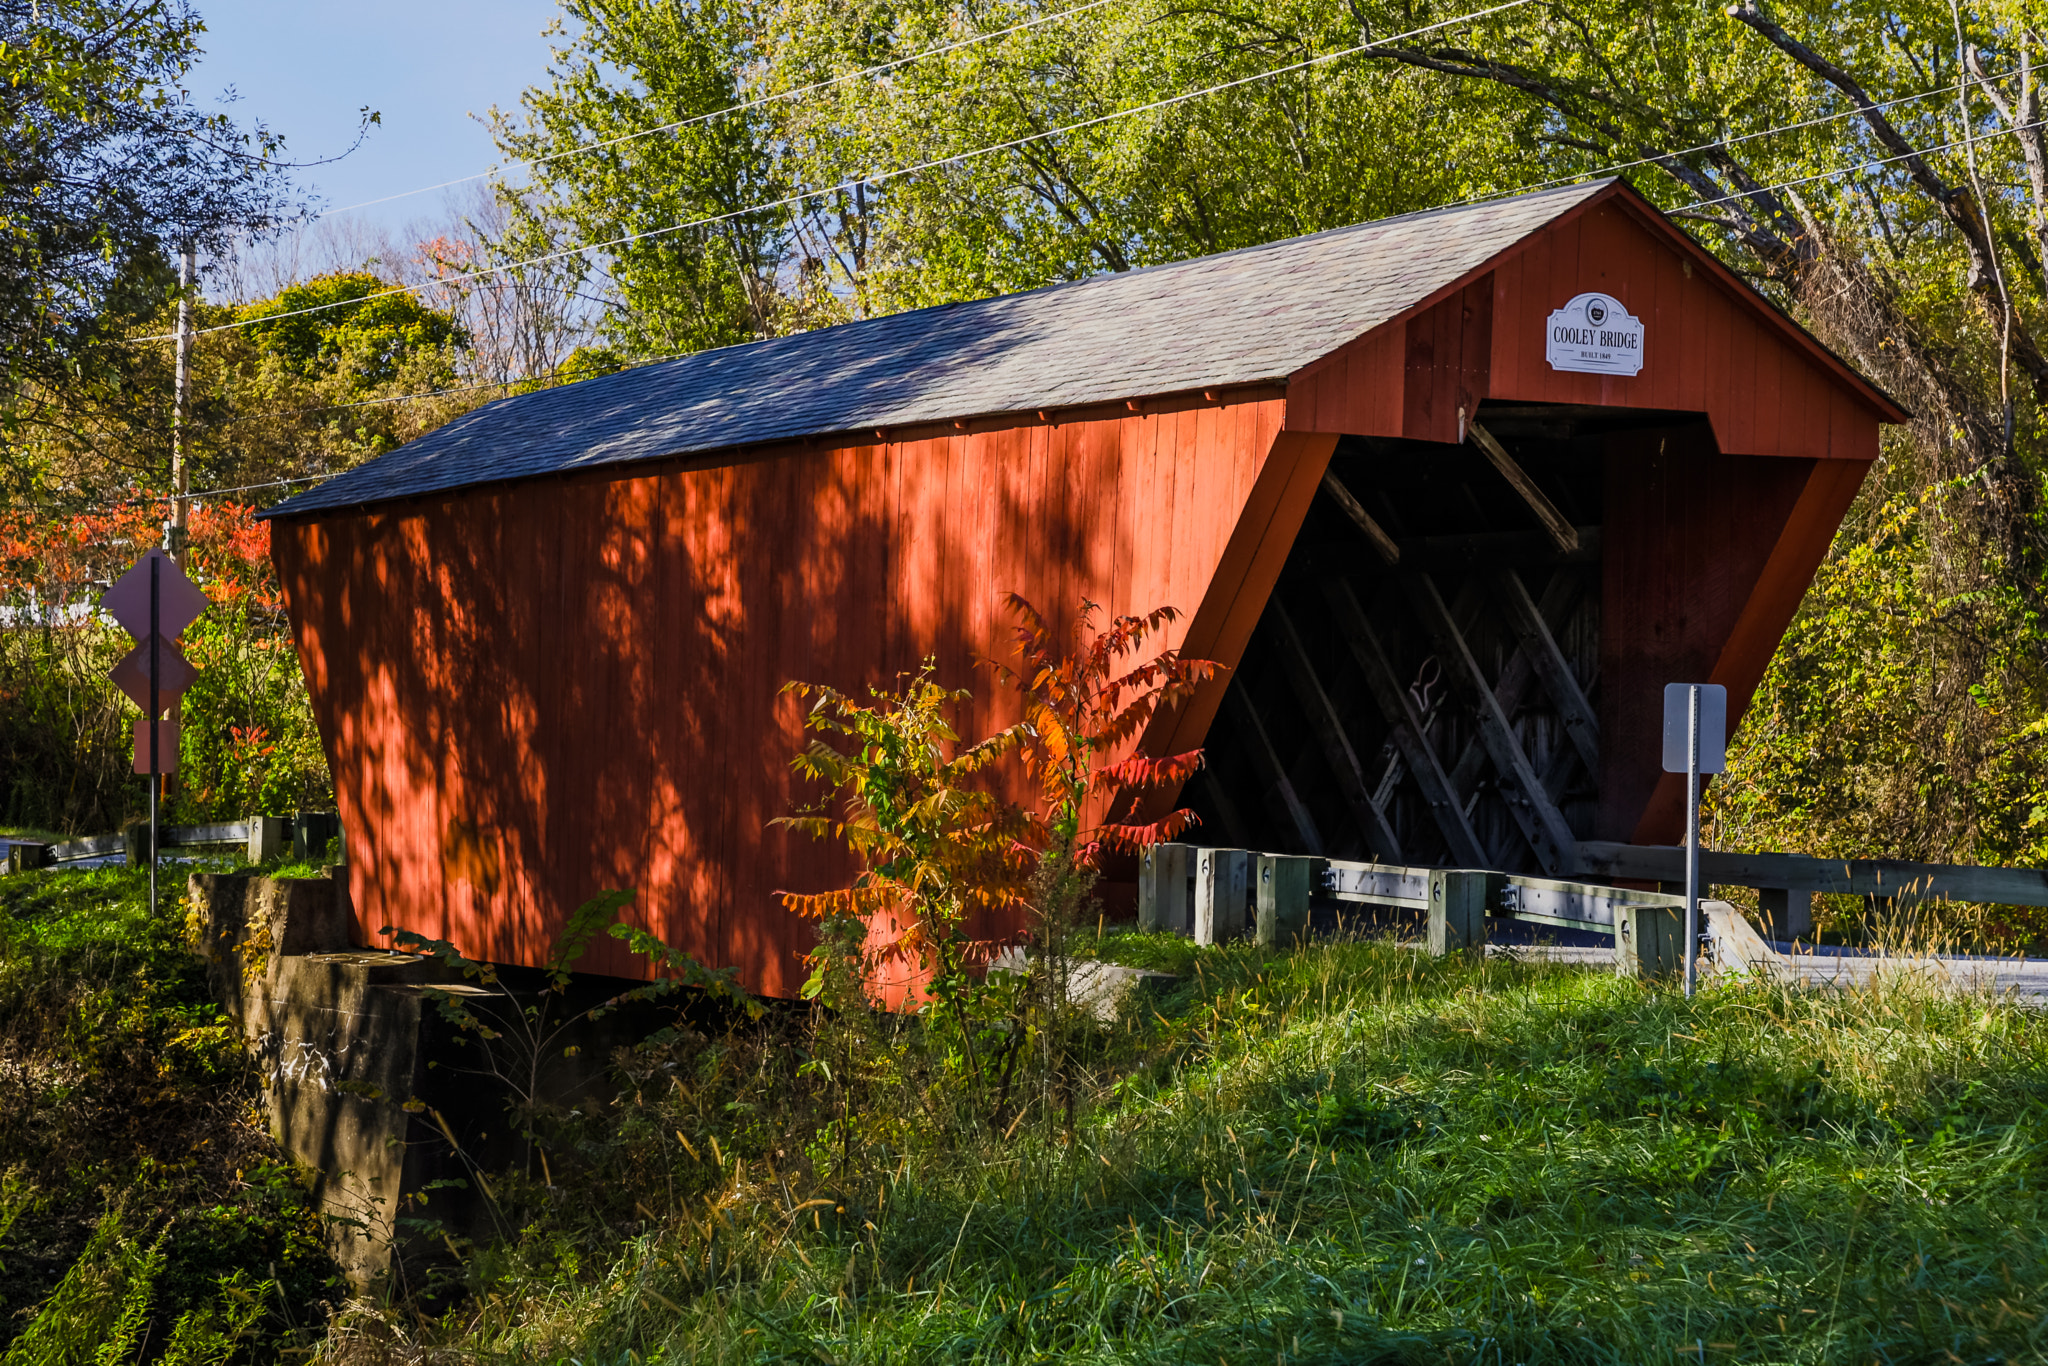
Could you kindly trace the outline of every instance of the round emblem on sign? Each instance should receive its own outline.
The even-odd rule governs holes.
[[[1586,292],[1573,297],[1546,319],[1545,356],[1553,370],[1633,377],[1643,369],[1644,325],[1619,299],[1601,292]]]

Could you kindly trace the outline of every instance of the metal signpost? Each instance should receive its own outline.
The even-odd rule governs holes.
[[[211,602],[162,549],[152,548],[103,595],[99,605],[138,641],[138,646],[113,667],[108,676],[146,713],[135,734],[134,770],[150,778],[150,901],[152,913],[157,909],[157,858],[162,774],[176,769],[176,731],[163,735],[162,710],[188,688],[198,672],[169,640],[190,625]]]
[[[1685,868],[1684,991],[1689,998],[1696,990],[1700,935],[1700,774],[1725,772],[1726,690],[1722,685],[1671,683],[1664,692],[1663,769],[1687,774]]]

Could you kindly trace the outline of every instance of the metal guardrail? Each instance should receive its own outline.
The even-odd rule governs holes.
[[[289,817],[257,817],[246,821],[163,827],[158,832],[159,849],[244,845],[250,861],[258,864],[289,850],[303,858],[331,849],[338,859],[344,856],[340,824],[333,814],[312,812]],[[142,855],[147,857],[147,827],[144,823],[128,832],[54,843],[0,838],[0,871],[18,871],[129,855],[131,842],[139,836]]]
[[[2004,905],[2048,906],[2048,870],[1982,866],[1929,864],[1887,859],[1829,859],[1783,853],[1743,853],[1702,850],[1701,875],[1703,883],[1911,900],[1948,899]],[[1589,876],[1669,882],[1683,881],[1684,850],[1676,846],[1639,846],[1585,840],[1578,845],[1578,872]]]
[[[160,848],[188,847],[215,844],[246,844],[255,826],[254,821],[196,826],[163,826],[158,833]],[[81,859],[126,854],[129,840],[124,834],[89,838],[46,846],[45,859],[51,863],[73,862]]]
[[[1495,917],[1559,927],[1611,931],[1624,919],[1624,907],[1683,908],[1683,897],[1587,883],[1477,870],[1440,869],[1333,860],[1315,860],[1322,865],[1319,881],[1322,893],[1330,898],[1364,904],[1382,904],[1427,911],[1433,906],[1432,879],[1448,875],[1485,879],[1484,912]]]
[[[1261,943],[1286,943],[1307,932],[1311,896],[1425,912],[1433,952],[1484,944],[1489,920],[1503,919],[1612,935],[1619,969],[1644,974],[1669,972],[1683,960],[1683,896],[1589,882],[1479,870],[1431,868],[1166,844],[1149,849],[1140,865],[1139,924],[1191,934],[1202,943],[1217,942],[1250,928],[1250,902],[1257,902],[1256,933]],[[1702,853],[1703,882],[1758,888],[1766,919],[1788,938],[1810,929],[1809,896],[1821,892],[1900,900],[1950,899],[2048,907],[2048,872],[2033,869],[1921,864],[1895,860],[1829,860],[1794,854]],[[1682,848],[1580,842],[1574,853],[1582,876],[1669,884],[1684,880]],[[1753,968],[1763,942],[1733,906],[1703,897],[1702,952]]]
[[[1191,935],[1199,943],[1219,943],[1251,930],[1262,945],[1295,942],[1309,932],[1311,903],[1317,897],[1424,912],[1430,950],[1439,953],[1485,944],[1490,920],[1507,919],[1612,936],[1617,967],[1627,973],[1664,973],[1681,963],[1684,899],[1670,894],[1485,870],[1431,868],[1165,844],[1150,847],[1141,860],[1138,906],[1140,926]]]

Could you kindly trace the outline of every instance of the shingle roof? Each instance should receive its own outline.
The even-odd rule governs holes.
[[[1481,204],[1412,214],[1206,257],[971,302],[935,307],[707,352],[493,402],[268,510],[265,516],[295,515],[579,469],[834,433],[1092,403],[1283,379],[1469,273],[1613,183],[1599,181]]]

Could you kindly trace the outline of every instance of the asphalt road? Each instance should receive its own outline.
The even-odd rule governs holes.
[[[1819,948],[1773,944],[1780,955],[1779,969],[1788,980],[1815,987],[1864,985],[1879,975],[1919,976],[1961,991],[1986,992],[2022,999],[2048,1001],[2048,959],[1997,958],[1951,955],[1910,957],[1872,954],[1824,946]],[[1612,951],[1604,946],[1542,944],[1512,945],[1489,945],[1489,952],[1596,966],[1612,964]]]

